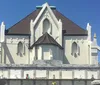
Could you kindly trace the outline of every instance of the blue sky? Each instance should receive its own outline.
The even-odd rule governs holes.
[[[100,0],[0,0],[0,24],[3,20],[5,22],[6,26],[6,28],[9,28],[10,27],[26,16],[34,10],[35,10],[35,9],[37,5],[41,5],[46,2],[47,2],[51,5],[52,5],[56,6],[57,10],[58,10],[67,17],[83,28],[86,29],[86,24],[89,22],[92,27],[92,36],[94,32],[95,33],[97,34],[98,41],[98,45],[100,45]],[[99,62],[100,60],[100,52],[99,54]]]

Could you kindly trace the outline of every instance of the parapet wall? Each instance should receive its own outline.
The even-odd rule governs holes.
[[[11,65],[6,64],[4,65],[0,65],[0,78],[3,79],[26,79],[28,77],[30,79],[100,79],[100,67],[97,65],[76,65],[62,64],[61,62],[53,61],[35,61],[37,62],[33,62],[33,64],[24,65],[20,65],[10,64]]]

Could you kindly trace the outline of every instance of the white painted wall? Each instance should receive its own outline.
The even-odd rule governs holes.
[[[21,70],[17,70],[19,69],[15,70],[17,69],[11,69],[10,72],[10,79],[18,79],[22,78],[21,75]]]
[[[64,54],[65,52],[64,57],[64,63],[73,64],[90,64],[90,59],[91,55],[90,57],[88,51],[88,46],[89,44],[87,38],[87,36],[64,36]],[[72,43],[75,42],[79,45],[80,49],[80,55],[77,57],[75,57],[71,55],[71,49],[72,51],[71,47],[72,49]],[[90,50],[90,52],[91,52],[91,51]]]
[[[44,60],[53,60],[51,59],[55,60],[59,60],[63,61],[63,56],[62,49],[59,48],[59,47],[52,45],[42,45],[42,55]]]
[[[60,75],[59,71],[55,70],[51,70],[50,72],[49,70],[49,79],[55,79],[53,78],[58,79],[60,78],[59,74]]]
[[[43,77],[45,79],[47,77],[46,70],[36,70],[36,78],[42,79]]]
[[[22,78],[26,79],[26,75],[28,74],[30,79],[31,79],[35,78],[34,73],[35,71],[28,69],[26,69],[22,72],[24,73],[24,77]]]
[[[2,61],[7,64],[12,64],[10,63],[17,64],[28,64],[29,62],[30,57],[29,54],[29,48],[28,50],[29,46],[29,36],[13,36],[10,35],[6,36],[5,44],[4,42],[3,45],[2,50],[3,48],[2,52],[2,56],[3,60]],[[24,54],[21,56],[20,57],[17,53],[17,46],[20,41],[25,44],[25,54]],[[3,51],[4,49],[4,53]]]
[[[98,79],[98,72],[95,70],[88,70],[87,73],[87,78],[90,79],[91,79],[93,74],[94,78],[94,79]]]
[[[96,69],[92,70],[88,69],[81,69],[83,70],[79,69],[81,70],[77,69],[68,69],[66,70],[63,69],[61,70],[62,69],[58,70],[54,69],[56,70],[52,69],[32,69],[34,68],[28,69],[29,68],[25,69],[27,68],[23,69],[22,68],[14,69],[15,68],[7,69],[1,69],[0,67],[0,76],[1,80],[2,78],[17,79],[26,79],[26,74],[30,75],[29,76],[29,79],[55,79],[53,78],[58,79],[91,79],[93,74],[94,78],[95,79],[99,79],[98,75],[99,77],[98,71],[100,70]]]
[[[58,24],[56,25],[56,23],[55,23],[54,19],[52,17],[46,8],[46,9],[41,16],[37,24],[36,24],[36,26],[35,26],[35,41],[37,41],[39,37],[43,35],[43,22],[47,18],[50,21],[51,24],[51,27],[52,27],[52,34],[50,34],[54,39],[56,39],[57,42],[60,44],[61,44],[61,40],[59,40],[59,38],[56,37],[60,37],[60,36],[63,36],[61,34],[62,31],[61,30],[59,31],[60,28],[59,28],[60,26],[57,26]],[[61,37],[60,39],[62,39]],[[57,32],[55,33],[55,32]],[[58,23],[58,22],[57,23]],[[61,31],[61,32],[60,32]],[[57,38],[57,39],[56,38]]]
[[[2,74],[3,76],[3,78],[9,78],[8,73],[9,75],[9,70],[3,70]]]
[[[42,45],[38,48],[37,53],[38,53],[37,55],[39,56],[38,59],[40,60],[44,59],[42,58],[43,56],[43,52],[48,50],[51,49],[52,49],[53,59],[61,60],[65,63],[72,64],[90,64],[91,60],[91,54],[89,55],[88,51],[89,53],[88,45],[91,45],[88,42],[87,37],[85,36],[64,36],[64,56],[62,50],[57,47],[58,46],[48,45],[43,45],[42,47]],[[14,36],[8,35],[7,37],[6,35],[6,40],[4,44],[3,42],[2,53],[2,63],[6,63],[8,64],[12,63],[21,64],[32,64],[33,60],[34,62],[35,56],[36,58],[36,51],[34,47],[32,51],[31,49],[30,52],[28,48],[29,40],[29,36]],[[75,57],[71,55],[71,48],[72,44],[74,41],[77,42],[77,43],[80,47],[80,54],[76,59]],[[23,55],[23,57],[18,56],[17,53],[17,46],[18,42],[21,42],[19,41],[25,42],[25,55]],[[49,56],[50,55],[49,51],[47,55]],[[50,60],[50,56],[48,59]],[[46,58],[48,57],[43,58],[46,59]],[[89,47],[91,48],[91,46]],[[13,49],[14,47],[14,51]],[[91,49],[90,50],[91,53]],[[11,57],[8,57],[9,56]]]
[[[86,77],[85,70],[74,70],[74,78],[77,79],[85,79]]]
[[[63,70],[62,73],[62,79],[72,79],[73,78],[72,71],[73,70]]]
[[[41,59],[48,60],[53,60],[51,59],[59,60],[63,61],[63,54],[62,49],[59,48],[59,47],[52,45],[41,45],[37,47],[37,50],[34,46],[33,49],[30,50],[28,49],[29,45],[28,47],[29,43],[29,37],[27,36],[14,36],[8,35],[10,36],[6,36],[6,40],[4,44],[3,42],[2,51],[2,63],[11,64],[11,63],[16,64],[32,64],[35,59],[36,56],[38,56],[38,60],[43,60]],[[17,46],[19,41],[20,43],[20,41],[25,44],[25,54],[22,55],[24,56],[19,56],[17,53]],[[45,56],[43,55],[47,52],[45,51],[49,51]],[[50,49],[52,52],[53,53],[50,53]]]
[[[36,51],[37,54],[36,55],[38,60],[42,60],[42,47],[41,46],[37,46],[36,48],[37,52]]]

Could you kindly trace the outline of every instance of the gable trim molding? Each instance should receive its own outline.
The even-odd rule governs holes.
[[[51,16],[55,23],[57,27],[58,28],[59,28],[58,25],[58,21],[56,17],[53,13],[48,4],[49,3],[46,3],[41,6],[43,7],[36,18],[33,23],[34,25],[34,27],[42,15],[46,8],[47,8]]]

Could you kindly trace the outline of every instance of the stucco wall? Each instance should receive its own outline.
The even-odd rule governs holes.
[[[89,44],[87,38],[87,36],[64,36],[64,49],[65,47],[64,51],[65,55],[64,53],[64,63],[75,64],[90,64],[90,56],[91,58],[90,54],[89,56],[90,52],[88,54],[89,49],[88,51],[88,46]],[[72,43],[75,42],[79,45],[80,49],[80,54],[76,57],[72,56],[71,52],[72,54],[72,48],[71,50],[72,46]]]
[[[24,69],[26,70],[23,70],[22,74],[24,75],[22,76],[24,80],[25,78],[26,80],[26,75],[28,74],[30,79],[33,79],[34,78],[34,74],[35,70],[34,71],[29,69]]]
[[[21,70],[11,69],[10,72],[11,75],[10,76],[9,75],[10,79],[21,78],[22,78],[21,74]]]
[[[29,56],[29,48],[28,50],[29,46],[29,36],[13,36],[10,35],[6,36],[5,44],[4,42],[3,45],[2,50],[3,48],[2,53],[3,63],[8,64],[12,64],[10,63],[17,64],[28,64],[29,62],[30,57]],[[18,55],[17,53],[17,49],[18,43],[21,41],[25,47],[24,51],[25,51],[22,56]]]
[[[59,47],[52,45],[40,45],[37,50],[38,50],[37,54],[38,52],[37,56],[38,54],[38,60],[43,60],[41,59],[46,60],[50,60],[54,59],[55,60],[59,60],[63,61],[63,56],[62,49],[59,48]]]
[[[74,77],[74,78],[79,79],[80,78],[85,79],[86,78],[86,74],[85,70],[75,70]]]
[[[73,77],[72,70],[65,70],[61,71],[62,73],[62,79],[72,79]]]
[[[49,73],[49,79],[55,79],[53,78],[58,79],[60,78],[60,71],[54,70],[50,70]]]
[[[29,79],[94,79],[92,78],[97,79],[99,79],[99,75],[98,71],[100,70],[93,69],[95,70],[83,69],[84,70],[76,69],[78,70],[74,69],[66,69],[68,70],[60,69],[59,70],[53,69],[40,69],[42,68],[38,69],[31,69],[33,68],[27,69],[29,68],[25,69],[27,68],[24,69],[20,68],[15,69],[11,68],[13,69],[0,69],[0,77],[1,79],[5,78],[14,79],[26,79],[26,75],[28,74],[29,75]]]
[[[52,34],[51,35],[54,39],[57,38],[58,35],[58,37],[63,35],[58,34],[60,33],[59,30],[58,26],[58,22],[56,23],[50,14],[47,9],[46,9],[41,16],[38,22],[35,26],[35,41],[41,36],[43,35],[43,22],[45,18],[46,20],[46,18],[50,21],[52,30]],[[59,37],[56,41],[59,43],[60,43]],[[55,34],[55,32],[56,32],[56,33]]]
[[[36,78],[44,78],[45,79],[47,77],[46,70],[36,70]]]

